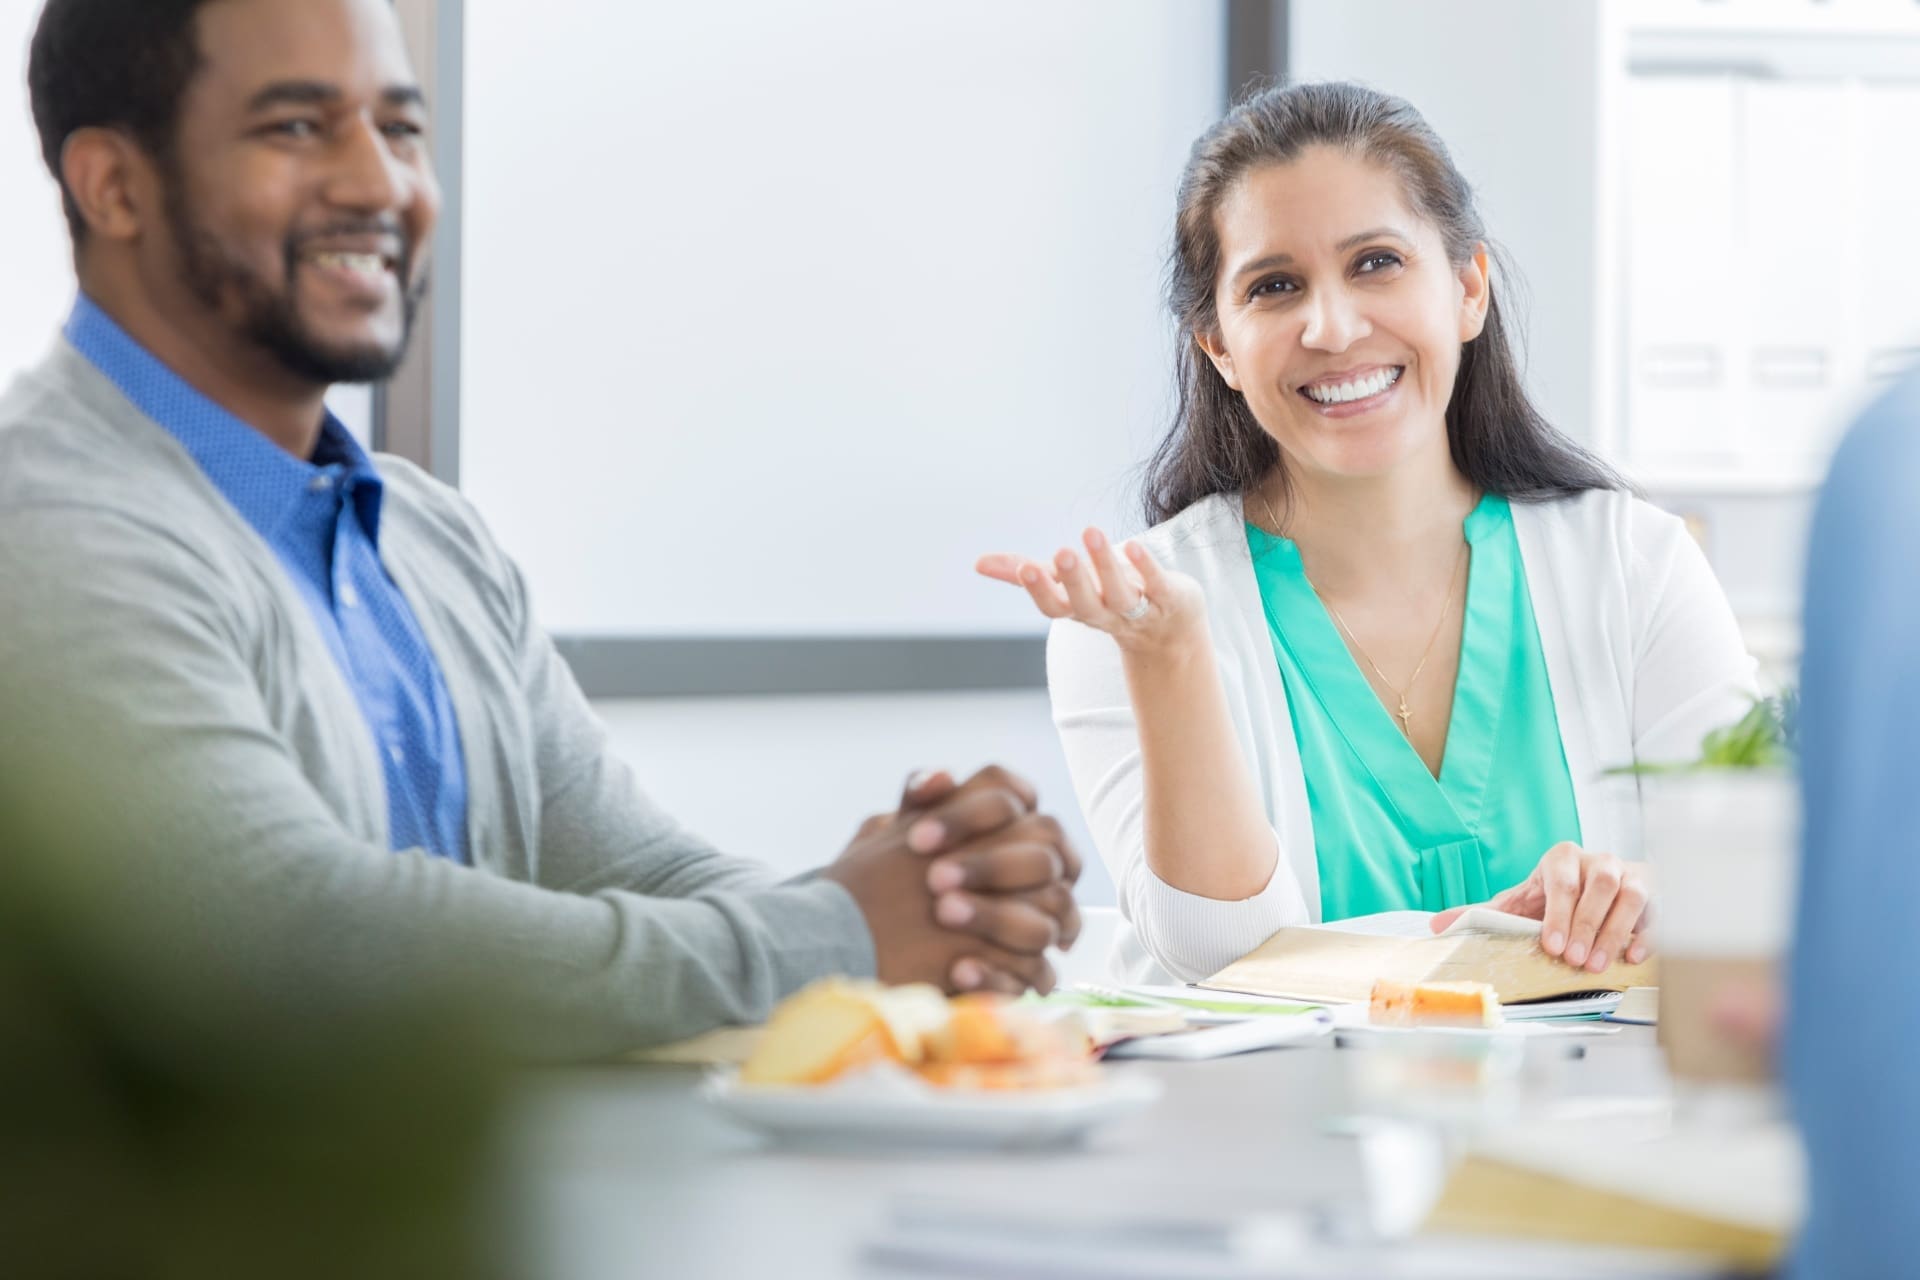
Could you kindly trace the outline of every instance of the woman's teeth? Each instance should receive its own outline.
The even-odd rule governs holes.
[[[1368,376],[1337,384],[1315,384],[1303,388],[1303,394],[1320,404],[1339,404],[1379,394],[1396,383],[1403,370],[1400,366],[1379,370]]]

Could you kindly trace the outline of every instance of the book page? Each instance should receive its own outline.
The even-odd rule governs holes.
[[[1305,927],[1370,936],[1416,938],[1433,936],[1431,922],[1434,913],[1414,910],[1379,913],[1326,922]]]
[[[1542,927],[1541,921],[1504,912],[1489,907],[1477,906],[1464,911],[1445,931],[1442,936],[1453,936],[1466,933],[1478,933],[1517,937],[1538,938]]]
[[[1602,975],[1573,968],[1539,950],[1537,922],[1526,921],[1532,932],[1500,932],[1471,929],[1435,936],[1377,935],[1317,927],[1282,928],[1253,952],[1196,985],[1204,988],[1322,1002],[1348,1003],[1369,1000],[1374,983],[1381,980],[1405,983],[1468,981],[1489,983],[1503,1003],[1553,998],[1580,992],[1657,985],[1656,960],[1637,965],[1615,963]]]

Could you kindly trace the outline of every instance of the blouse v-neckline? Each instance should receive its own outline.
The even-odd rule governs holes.
[[[1478,826],[1487,790],[1513,651],[1511,611],[1507,607],[1515,571],[1510,509],[1504,497],[1488,493],[1466,517],[1462,526],[1469,548],[1466,600],[1452,706],[1439,775],[1434,775],[1365,676],[1326,607],[1308,580],[1297,544],[1247,523],[1269,627],[1292,651],[1302,677],[1407,830],[1433,842],[1467,839]]]

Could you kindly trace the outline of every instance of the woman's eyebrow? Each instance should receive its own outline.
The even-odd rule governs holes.
[[[1337,250],[1343,252],[1369,240],[1384,239],[1392,239],[1404,244],[1412,244],[1410,237],[1390,226],[1380,226],[1346,237],[1336,246]]]
[[[1406,245],[1412,244],[1411,238],[1402,232],[1390,226],[1380,226],[1356,233],[1341,240],[1335,247],[1337,252],[1344,252],[1370,240],[1390,239]],[[1295,261],[1289,253],[1273,253],[1264,255],[1241,265],[1234,270],[1232,278],[1237,279],[1262,271],[1281,266],[1291,265]]]

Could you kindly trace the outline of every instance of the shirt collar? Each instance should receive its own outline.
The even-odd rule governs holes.
[[[83,292],[77,299],[63,332],[68,342],[99,369],[142,412],[174,437],[231,505],[264,538],[273,543],[291,517],[315,494],[335,489],[347,495],[369,539],[377,539],[383,485],[369,457],[331,411],[326,414],[312,461],[299,459],[191,386],[123,329]]]

